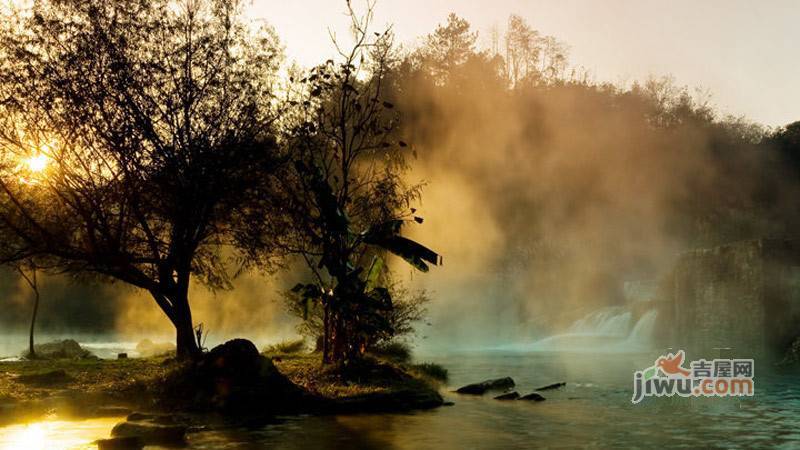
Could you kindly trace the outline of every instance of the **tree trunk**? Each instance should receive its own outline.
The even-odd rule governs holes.
[[[322,342],[323,364],[327,364],[331,362],[330,353],[330,305],[326,302],[323,309],[323,333]]]
[[[38,312],[40,297],[38,288],[37,271],[37,267],[31,263],[30,266],[30,275],[26,274],[23,266],[18,266],[17,271],[27,283],[34,293],[34,306],[32,314],[29,335],[29,346],[28,359],[36,359],[34,339],[35,324]]]
[[[40,297],[38,287],[33,288],[35,296],[34,301],[34,306],[30,325],[29,340],[29,357],[34,358],[36,357],[34,341],[34,337],[35,325],[39,307]]]
[[[191,312],[188,301],[188,297],[184,294],[173,299],[173,316],[173,324],[176,329],[176,339],[177,357],[180,359],[187,359],[199,357],[202,353],[194,333],[194,329]]]
[[[346,362],[347,356],[348,337],[346,331],[346,322],[341,312],[335,312],[332,323],[331,341],[330,345],[331,349],[331,362],[336,363]]]
[[[156,291],[151,291],[152,296],[170,320],[176,330],[176,351],[178,359],[187,359],[199,357],[202,353],[195,337],[191,311],[188,301],[188,296],[186,292],[178,295],[166,295]]]

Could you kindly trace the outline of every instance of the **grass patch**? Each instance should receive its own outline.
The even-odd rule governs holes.
[[[37,360],[0,363],[0,398],[23,401],[40,399],[52,396],[64,391],[78,392],[88,394],[104,394],[124,400],[129,398],[134,400],[156,379],[163,377],[175,364],[164,358],[149,358],[145,359],[102,360],[87,359],[83,360]],[[58,380],[49,380],[54,374],[58,374]]]

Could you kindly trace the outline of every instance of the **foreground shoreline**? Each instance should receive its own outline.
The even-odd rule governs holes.
[[[401,412],[436,408],[445,404],[439,392],[440,382],[416,370],[414,366],[370,358],[366,359],[356,374],[343,374],[338,370],[322,367],[318,354],[265,355],[262,360],[271,362],[281,377],[289,380],[291,384],[277,384],[264,387],[300,392],[301,400],[241,409],[200,407],[173,397],[164,386],[165,381],[185,373],[187,365],[166,357],[109,360],[93,359],[0,362],[0,426],[54,415],[67,418],[124,417],[135,411],[159,414],[167,413],[179,416],[188,425],[205,427],[215,425],[267,420],[278,415],[315,415]],[[287,392],[277,392],[278,398]]]

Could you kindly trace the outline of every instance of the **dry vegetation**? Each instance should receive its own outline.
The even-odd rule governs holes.
[[[145,392],[151,381],[162,378],[175,365],[162,357],[145,359],[99,360],[90,359],[84,360],[57,360],[10,362],[0,363],[0,402],[37,400],[58,395],[90,395],[108,396],[122,400],[132,400],[138,398],[133,394]]]
[[[362,362],[347,369],[342,369],[335,366],[321,366],[320,355],[315,353],[298,353],[291,354],[270,355],[277,368],[293,382],[314,394],[331,399],[339,399],[368,394],[385,393],[423,385],[436,388],[447,376],[446,370],[433,364],[412,365],[407,363],[401,363],[383,358],[367,357]]]
[[[0,363],[0,404],[31,402],[58,397],[75,398],[79,397],[110,398],[122,403],[140,405],[153,398],[153,389],[178,365],[173,360],[161,357],[154,358],[111,360],[60,360],[9,362]],[[395,392],[435,388],[439,385],[435,376],[430,376],[429,365],[415,366],[395,363],[380,359],[368,358],[365,363],[345,371],[320,365],[320,354],[299,352],[291,353],[267,354],[272,357],[276,367],[293,382],[311,393],[328,399],[339,400],[374,394],[390,394]]]

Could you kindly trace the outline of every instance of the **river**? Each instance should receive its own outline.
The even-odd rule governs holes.
[[[188,449],[446,449],[577,448],[800,448],[800,382],[795,375],[770,373],[766,367],[756,367],[755,396],[750,398],[647,398],[638,405],[631,404],[633,371],[652,365],[659,351],[633,353],[541,352],[496,351],[487,351],[424,355],[424,359],[444,365],[450,371],[450,383],[442,392],[455,405],[434,410],[404,414],[373,414],[321,417],[286,417],[276,423],[252,429],[233,429],[189,434]],[[44,442],[46,449],[91,448],[91,440],[107,437],[114,420],[62,421],[52,419],[31,424],[18,424],[0,429],[0,449],[38,448],[21,446],[20,442]],[[475,397],[457,395],[448,391],[463,384],[499,376],[511,376],[517,381],[517,391],[524,394],[539,386],[561,381],[567,381],[566,389],[541,393],[548,399],[544,402],[498,401],[489,396]]]

